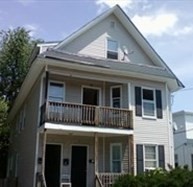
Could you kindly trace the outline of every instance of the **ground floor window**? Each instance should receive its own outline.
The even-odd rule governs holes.
[[[111,163],[111,172],[115,172],[117,173],[121,172],[122,168],[121,164],[122,165],[121,159],[122,161],[121,157],[122,159],[122,148],[121,144],[117,143],[113,143],[112,145],[111,143],[111,149],[110,147],[111,151],[110,149],[111,157],[110,159]]]
[[[156,168],[157,166],[158,168],[158,153],[157,146],[153,145],[145,145],[144,148],[144,153],[145,153],[144,157],[144,161],[145,171],[147,170],[151,170]]]

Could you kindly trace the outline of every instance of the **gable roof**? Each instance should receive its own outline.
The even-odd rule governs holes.
[[[115,5],[114,7],[108,10],[91,21],[85,25],[83,26],[78,30],[73,33],[65,39],[58,44],[54,49],[59,49],[63,46],[68,44],[74,40],[75,39],[79,37],[84,33],[97,24],[112,14],[114,14],[126,29],[135,40],[138,44],[152,61],[155,62],[153,63],[159,67],[161,67],[166,68],[173,76],[176,80],[179,87],[179,89],[184,87],[183,83],[181,82],[167,65],[161,58],[158,54],[152,47],[149,43],[140,32],[132,22],[128,16],[126,14],[120,7],[119,5]]]

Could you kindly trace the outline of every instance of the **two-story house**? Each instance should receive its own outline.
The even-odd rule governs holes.
[[[167,164],[174,165],[172,119],[169,94],[180,89],[183,85],[146,40],[119,6],[117,5],[99,16],[75,32],[60,43],[41,44],[36,47],[31,57],[31,66],[27,76],[24,81],[21,90],[9,115],[9,120],[12,126],[10,155],[9,159],[8,176],[18,178],[18,187],[31,187],[43,185],[49,187],[69,186],[76,187],[110,186],[118,176],[128,173],[135,174],[160,167],[167,169]]]
[[[175,166],[180,166],[182,167],[186,165],[191,169],[193,170],[193,112],[183,111],[179,111],[174,113],[173,112],[174,130],[174,140],[175,160]]]

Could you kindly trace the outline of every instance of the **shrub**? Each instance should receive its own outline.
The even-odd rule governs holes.
[[[119,179],[115,182],[114,187],[193,187],[193,171],[190,171],[186,166],[183,168],[178,167],[169,171],[164,170],[160,169],[154,170],[135,176],[130,175],[126,175],[119,177]]]

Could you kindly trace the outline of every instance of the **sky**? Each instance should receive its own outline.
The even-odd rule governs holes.
[[[152,46],[182,82],[186,88],[173,94],[172,101],[172,111],[174,112],[182,110],[191,111],[193,112],[193,20],[193,0],[0,0],[0,30],[12,29],[19,26],[31,31],[30,35],[35,38],[43,39],[45,41],[60,41],[97,16],[101,13],[117,4],[119,4],[126,13]]]

